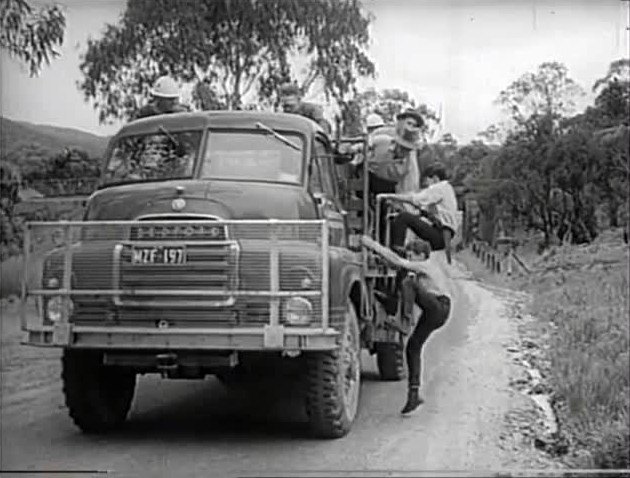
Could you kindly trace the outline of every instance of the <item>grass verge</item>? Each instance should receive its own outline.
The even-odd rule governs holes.
[[[572,446],[573,466],[594,469],[630,469],[630,366],[629,253],[628,246],[610,234],[587,246],[566,246],[553,249],[543,256],[530,255],[524,258],[535,270],[531,275],[508,279],[503,275],[481,272],[481,278],[489,282],[529,292],[532,297],[528,312],[537,318],[543,328],[551,332],[551,342],[547,353],[550,366],[548,378],[555,394],[555,410],[559,421]],[[467,261],[476,260],[474,256]]]

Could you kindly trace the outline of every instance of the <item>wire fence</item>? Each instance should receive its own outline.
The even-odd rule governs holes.
[[[487,242],[475,240],[471,241],[471,250],[475,255],[491,272],[499,274],[505,274],[509,276],[519,273],[524,273],[528,274],[532,271],[523,260],[516,254],[516,241],[512,238],[502,238],[497,241],[497,248],[493,247]]]

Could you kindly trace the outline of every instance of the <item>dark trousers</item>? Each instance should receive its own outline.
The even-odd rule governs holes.
[[[450,312],[451,302],[449,298],[445,296],[432,294],[424,289],[415,278],[409,278],[404,281],[404,286],[407,290],[415,295],[415,302],[422,310],[422,314],[417,325],[411,334],[406,346],[406,357],[409,374],[408,382],[410,388],[419,387],[420,383],[421,367],[421,356],[422,348],[432,332],[440,328],[445,324]]]
[[[403,247],[407,229],[411,229],[418,237],[429,242],[432,250],[444,250],[445,246],[442,227],[430,224],[426,221],[421,219],[419,215],[406,212],[402,212],[393,220],[391,232],[391,245]]]

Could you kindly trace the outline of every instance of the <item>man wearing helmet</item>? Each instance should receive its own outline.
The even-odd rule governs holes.
[[[173,113],[188,112],[189,110],[186,106],[179,103],[180,95],[179,89],[175,81],[170,77],[165,75],[158,79],[151,90],[151,95],[152,99],[150,103],[141,108],[136,115],[135,119],[143,118],[157,115]]]
[[[285,113],[297,114],[308,118],[318,123],[329,135],[331,132],[331,127],[327,120],[324,118],[322,108],[315,104],[302,101],[300,89],[294,83],[286,83],[281,86],[279,91],[282,108]]]
[[[379,114],[375,113],[372,113],[367,116],[366,121],[366,129],[369,136],[376,130],[381,127],[385,125],[383,118]]]
[[[385,125],[384,121],[380,115],[376,113],[372,113],[367,116],[365,123],[366,127],[368,148],[372,149],[373,143],[372,139],[374,132]],[[347,148],[349,153],[354,154],[354,158],[351,162],[352,165],[356,167],[363,163],[364,158],[362,153],[363,149],[363,144],[357,144]]]

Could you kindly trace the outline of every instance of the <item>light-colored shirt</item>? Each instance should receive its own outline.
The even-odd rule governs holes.
[[[416,271],[418,280],[425,289],[432,294],[445,296],[452,300],[453,295],[451,286],[452,282],[449,274],[451,266],[447,263],[445,255],[442,251],[433,251],[428,259],[420,262],[416,262],[417,266]]]
[[[455,192],[453,188],[449,182],[444,180],[436,183],[416,193],[404,194],[416,205],[422,207],[434,204],[436,208],[438,218],[444,226],[448,227],[457,233],[459,225],[459,217]]]

